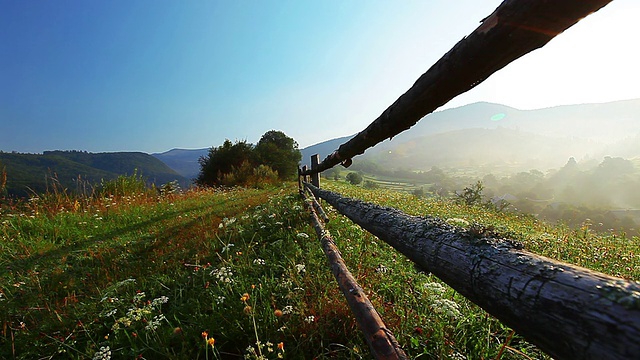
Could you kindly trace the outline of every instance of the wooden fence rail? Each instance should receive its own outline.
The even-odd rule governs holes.
[[[382,360],[406,360],[407,356],[397,342],[392,332],[388,329],[362,289],[348,269],[334,241],[330,235],[325,229],[317,214],[318,208],[324,214],[312,193],[310,199],[305,196],[305,188],[300,187],[300,194],[304,201],[310,214],[310,220],[321,243],[339,287],[344,295],[375,358]]]
[[[397,210],[343,197],[338,194],[303,183],[317,197],[322,198],[347,217],[406,256],[424,270],[429,271],[556,359],[637,359],[640,355],[640,284],[533,254],[522,249],[517,242],[487,233],[466,231],[452,226],[439,219],[409,216]]]
[[[470,300],[477,304],[525,337],[529,341],[557,359],[623,359],[640,358],[640,284],[543,257],[525,251],[514,241],[483,233],[474,233],[455,228],[438,219],[413,217],[395,210],[347,198],[319,188],[319,173],[341,163],[347,168],[355,157],[367,149],[410,128],[422,118],[458,95],[471,89],[508,64],[525,54],[540,47],[584,17],[607,5],[612,0],[505,0],[494,12],[482,21],[480,26],[457,44],[421,76],[409,90],[401,96],[367,127],[319,163],[317,156],[312,160],[312,168],[299,170],[301,195],[307,187],[317,197],[323,198],[340,212],[405,255],[419,266],[437,276]],[[342,261],[332,240],[322,228],[313,206],[309,204],[314,226],[330,261]],[[336,277],[366,336],[367,326],[363,324],[348,292],[344,288],[343,279],[332,265]],[[373,347],[369,341],[374,356],[381,358]],[[313,185],[308,183],[308,175],[313,175]]]
[[[485,18],[477,29],[458,43],[419,78],[409,90],[401,96],[364,130],[342,145],[332,154],[328,156],[317,166],[309,170],[303,171],[303,175],[309,175],[326,170],[341,163],[348,168],[352,158],[386,139],[394,136],[416,124],[419,120],[456,96],[473,88],[492,74],[523,55],[543,46],[554,37],[576,23],[581,19],[608,4],[612,0],[506,0],[489,16]]]

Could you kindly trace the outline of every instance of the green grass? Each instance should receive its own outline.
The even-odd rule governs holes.
[[[335,282],[293,184],[260,190],[193,191],[167,196],[145,193],[91,199],[43,198],[24,204],[0,208],[0,359],[85,359],[102,358],[123,359],[240,359],[245,358],[336,359],[370,359],[369,350]],[[547,358],[541,352],[473,304],[434,277],[416,270],[404,257],[327,206],[331,222],[327,225],[353,274],[409,356],[422,359],[506,359]],[[611,235],[602,237],[586,229],[575,231],[545,225],[527,216],[488,212],[484,209],[464,207],[445,200],[428,200],[386,190],[372,191],[325,180],[322,187],[419,215],[429,214],[484,224],[524,242],[531,251],[630,279],[640,280],[639,239]]]

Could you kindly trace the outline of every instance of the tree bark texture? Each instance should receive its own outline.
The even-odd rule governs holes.
[[[362,154],[367,149],[410,128],[422,118],[458,95],[471,89],[508,64],[527,53],[543,46],[553,38],[576,23],[581,19],[608,4],[612,0],[506,0],[489,16],[481,21],[481,25],[469,35],[461,40],[418,79],[410,89],[401,96],[364,130],[342,145],[332,154],[328,156],[314,169],[309,170],[304,173],[321,172],[341,163],[348,166],[355,155]]]
[[[303,198],[309,212],[311,222],[318,237],[340,289],[344,295],[375,358],[380,360],[407,359],[406,355],[391,332],[386,326],[364,292],[348,269],[333,239],[318,218],[311,200],[306,197],[302,188],[299,192]]]
[[[389,244],[425,270],[431,272],[467,298],[481,307],[556,359],[637,359],[640,355],[640,284],[526,252],[516,241],[497,237],[493,235],[456,228],[437,218],[411,216],[394,209],[343,197],[335,193],[305,184],[317,197],[322,198],[354,222]]]

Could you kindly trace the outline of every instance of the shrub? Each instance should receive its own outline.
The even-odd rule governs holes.
[[[115,179],[106,181],[102,181],[100,186],[99,195],[103,197],[115,196],[117,197],[143,193],[147,190],[146,182],[136,169],[132,175],[122,175]]]
[[[363,180],[363,178],[361,174],[356,172],[351,172],[346,176],[346,180],[353,185],[357,185],[361,183]]]

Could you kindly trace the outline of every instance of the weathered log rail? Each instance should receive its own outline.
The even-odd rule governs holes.
[[[321,162],[315,154],[310,169],[299,169],[299,183],[301,195],[308,187],[316,197],[323,198],[343,214],[405,255],[419,266],[436,275],[460,293],[515,330],[541,349],[557,359],[623,359],[640,358],[640,284],[607,275],[533,254],[524,250],[514,241],[493,236],[462,231],[434,218],[418,218],[404,214],[396,210],[345,198],[319,188],[319,173],[338,164],[348,167],[354,156],[361,154],[367,149],[410,128],[422,118],[458,95],[471,89],[508,64],[527,53],[543,46],[553,38],[583,18],[608,4],[612,0],[505,0],[494,12],[482,21],[480,26],[457,44],[421,76],[407,92],[402,95],[365,129],[345,143]],[[322,209],[311,201],[309,207],[314,226],[332,266],[336,277],[365,334],[370,323],[363,323],[348,291],[344,290],[340,273],[336,271],[333,254],[339,254],[332,240],[322,228],[314,208]],[[378,358],[389,358],[381,355],[392,351],[378,352],[368,339],[373,354]],[[312,185],[307,183],[308,175],[313,175]]]
[[[305,189],[300,187],[300,194],[306,205],[310,215],[310,220],[319,239],[340,289],[345,297],[372,352],[376,359],[393,360],[406,360],[407,356],[399,345],[392,332],[388,329],[362,289],[348,269],[331,235],[325,229],[317,214],[318,209],[324,213],[313,195],[309,199],[305,194]]]
[[[600,9],[613,0],[506,0],[469,35],[460,41],[419,78],[409,90],[401,96],[364,130],[342,145],[332,154],[328,156],[319,164],[303,172],[303,176],[321,172],[341,163],[346,167],[350,165],[352,157],[363,153],[367,149],[410,128],[422,118],[458,95],[471,89],[508,64],[529,52],[543,46],[553,38],[586,16]]]
[[[640,357],[640,284],[526,252],[516,241],[462,230],[435,218],[410,216],[394,209],[343,197],[338,194],[305,183],[315,196],[323,199],[351,220],[390,245],[425,270],[431,272],[461,294],[487,311],[554,358],[561,359],[631,359]]]

